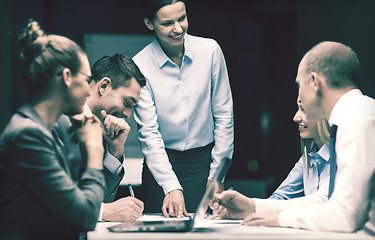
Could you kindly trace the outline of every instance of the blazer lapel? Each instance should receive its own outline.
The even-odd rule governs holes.
[[[54,129],[51,133],[48,129],[46,125],[39,115],[35,110],[30,104],[24,104],[18,111],[20,114],[25,116],[40,124],[44,128],[41,128],[47,136],[51,138],[52,142],[53,145],[56,151],[57,157],[59,161],[59,162],[66,172],[70,175],[69,165],[67,163],[63,153],[62,148],[63,144]]]
[[[61,165],[67,173],[71,176],[70,169],[65,157],[64,153],[62,149],[64,145],[60,138],[59,139],[58,135],[54,129],[52,130],[52,134],[53,136],[55,141],[53,143],[57,153],[58,153],[57,157]]]

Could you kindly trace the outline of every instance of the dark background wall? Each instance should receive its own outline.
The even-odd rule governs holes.
[[[189,34],[213,38],[221,45],[227,62],[234,101],[235,125],[235,150],[232,166],[226,179],[243,180],[265,180],[268,192],[273,191],[293,166],[299,156],[298,132],[292,118],[296,110],[297,89],[294,82],[299,61],[305,52],[320,41],[327,40],[340,41],[352,47],[357,53],[362,65],[362,91],[375,98],[374,68],[375,44],[375,0],[235,0],[229,1],[207,0],[190,0],[187,7],[189,22]],[[84,33],[149,34],[143,23],[138,1],[126,0],[0,0],[0,42],[1,98],[0,131],[4,128],[10,116],[24,100],[20,87],[22,76],[17,52],[16,33],[31,18],[38,20],[47,32],[67,36],[82,45]]]

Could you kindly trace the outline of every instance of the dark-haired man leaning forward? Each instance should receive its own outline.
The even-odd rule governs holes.
[[[84,114],[95,114],[102,122],[104,133],[103,135],[105,151],[103,164],[104,164],[103,172],[105,173],[106,185],[105,198],[101,210],[99,220],[113,221],[125,221],[129,222],[134,221],[141,216],[144,207],[143,202],[133,197],[127,197],[114,200],[119,184],[123,177],[125,172],[123,167],[124,155],[124,145],[130,131],[130,127],[124,118],[131,118],[133,108],[138,102],[141,87],[145,85],[145,80],[138,68],[132,60],[124,55],[117,54],[113,56],[106,56],[97,61],[93,66],[91,70],[93,76],[87,76],[90,83],[90,95],[87,99],[84,108]],[[83,171],[83,167],[80,150],[77,144],[75,144],[70,130],[72,123],[68,116],[64,115],[59,118],[55,129],[64,144],[64,151],[70,166],[72,177],[76,182]]]

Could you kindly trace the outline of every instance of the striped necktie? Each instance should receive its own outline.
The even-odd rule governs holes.
[[[330,135],[329,145],[330,159],[330,181],[329,185],[328,198],[330,198],[332,194],[334,188],[336,171],[337,170],[336,157],[335,145],[336,141],[336,137],[337,127],[336,125],[332,125]]]

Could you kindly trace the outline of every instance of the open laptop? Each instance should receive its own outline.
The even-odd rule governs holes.
[[[206,212],[216,192],[226,173],[230,166],[231,160],[228,158],[223,161],[219,166],[214,178],[206,188],[206,190],[194,214],[193,218],[189,217],[190,218],[168,220],[168,217],[164,220],[148,221],[138,221],[135,223],[124,223],[113,226],[108,228],[111,232],[184,232],[191,231],[193,228],[195,223],[205,218]]]

